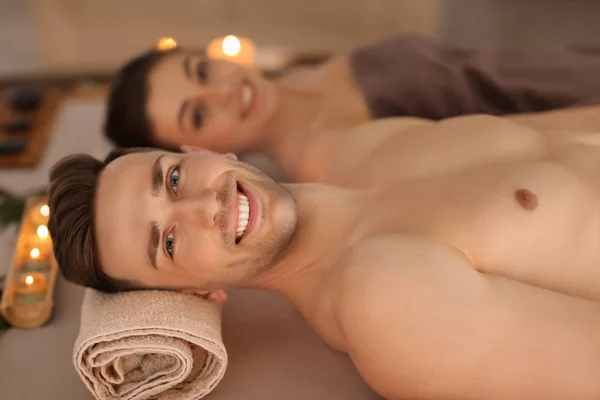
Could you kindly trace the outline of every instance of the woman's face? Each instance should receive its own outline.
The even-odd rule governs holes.
[[[148,77],[149,94],[146,106],[151,125],[153,129],[155,142],[159,145],[178,148],[183,144],[200,147],[219,152],[242,152],[248,150],[261,134],[264,128],[275,112],[277,101],[277,94],[275,86],[256,71],[224,60],[210,60],[200,53],[177,52],[166,57],[155,66]]]

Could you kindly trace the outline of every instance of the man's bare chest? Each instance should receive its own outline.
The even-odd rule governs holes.
[[[600,211],[597,184],[563,165],[555,162],[519,161],[521,162],[491,164],[483,167],[416,180],[382,192],[374,203],[369,215],[371,234],[412,234],[422,236],[454,247],[464,254],[478,271],[496,274],[553,289],[600,298]]]

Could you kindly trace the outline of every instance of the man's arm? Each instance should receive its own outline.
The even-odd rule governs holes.
[[[348,61],[373,117],[410,116],[438,119],[461,115],[482,113],[496,115],[541,111],[570,106],[600,95],[600,49],[567,48],[550,52],[496,51],[451,48],[426,38],[412,35],[404,35],[389,38],[357,49],[349,54]]]
[[[417,240],[392,238],[371,242],[350,255],[348,290],[342,303],[340,323],[345,334],[350,355],[361,374],[372,388],[388,399],[414,399],[563,399],[594,400],[600,398],[600,304],[566,296],[501,278],[478,273],[458,254],[449,249]]]

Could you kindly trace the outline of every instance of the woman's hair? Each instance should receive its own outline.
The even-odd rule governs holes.
[[[182,51],[178,47],[167,51],[151,50],[139,55],[126,63],[118,72],[111,87],[108,99],[104,130],[105,135],[116,145],[122,147],[150,147],[156,144],[153,138],[153,129],[146,110],[149,93],[148,76],[153,69],[160,61],[174,53]]]

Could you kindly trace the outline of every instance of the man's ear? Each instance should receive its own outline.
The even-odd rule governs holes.
[[[185,289],[184,292],[196,295],[206,299],[210,301],[213,301],[218,303],[222,303],[226,301],[228,297],[225,291],[221,290],[211,291],[205,291],[189,289]]]
[[[234,161],[238,161],[238,157],[233,153],[227,153],[226,152],[225,157]]]

